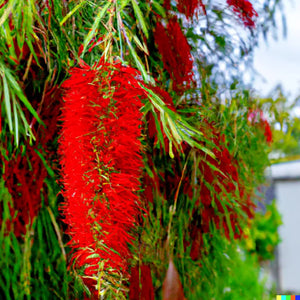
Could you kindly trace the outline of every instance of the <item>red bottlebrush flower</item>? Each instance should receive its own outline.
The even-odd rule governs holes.
[[[157,22],[154,37],[163,61],[164,67],[168,73],[169,73],[174,85],[173,86],[174,90],[178,92],[182,91],[190,86],[193,81],[193,59],[191,54],[191,50],[185,35],[184,35],[178,22],[177,17],[173,16],[168,22],[166,27],[163,26],[161,22]]]
[[[13,217],[12,222],[9,227],[13,226],[14,233],[18,238],[26,233],[26,225],[31,223],[37,215],[41,205],[41,194],[44,182],[47,175],[47,172],[41,159],[37,153],[35,147],[28,146],[25,155],[14,155],[12,159],[8,161],[4,158],[3,159],[5,166],[3,177],[5,181],[5,185],[11,195],[13,203],[13,207],[10,208]],[[16,211],[18,213],[14,216]]]
[[[206,130],[210,130],[213,136],[213,141],[216,146],[213,150],[215,157],[214,159],[204,154],[205,159],[201,160],[199,164],[200,171],[203,177],[199,179],[200,183],[200,196],[199,201],[201,224],[201,231],[205,233],[210,231],[209,223],[213,222],[217,228],[223,227],[226,238],[230,238],[229,232],[232,230],[235,238],[239,238],[243,235],[240,226],[241,218],[236,211],[235,208],[237,204],[250,218],[252,215],[254,205],[249,198],[246,197],[244,190],[243,183],[239,181],[237,165],[234,160],[234,159],[222,141],[223,139],[222,135],[215,130],[212,124],[206,123]],[[228,215],[230,219],[230,224],[228,224],[228,219],[226,219],[226,215]]]
[[[203,0],[179,0],[178,3],[177,7],[179,12],[185,15],[188,19],[192,19],[194,15],[196,15],[201,9],[205,15],[206,13],[206,11],[205,6],[202,1]]]
[[[267,120],[263,120],[262,123],[262,124],[264,128],[264,133],[266,140],[268,144],[271,144],[273,140],[272,131],[270,125]]]
[[[273,140],[272,131],[270,125],[266,119],[265,118],[263,113],[259,108],[258,110],[252,111],[249,112],[248,117],[248,121],[252,123],[253,125],[256,124],[263,130],[266,140],[266,141],[269,145],[271,144]]]
[[[104,262],[104,268],[110,267],[116,271],[126,273],[128,259],[130,255],[128,245],[134,239],[130,232],[134,227],[139,210],[139,201],[137,192],[140,188],[139,178],[141,174],[142,164],[140,135],[141,137],[141,99],[144,95],[144,90],[140,87],[136,78],[137,73],[135,69],[117,64],[110,64],[101,62],[95,70],[88,67],[71,69],[71,76],[64,84],[65,92],[62,118],[63,122],[62,135],[60,139],[60,149],[65,202],[63,209],[65,221],[69,226],[68,232],[72,238],[69,244],[74,248],[73,258],[79,267],[84,267],[85,274],[89,276],[97,275],[100,263]]]
[[[31,224],[34,219],[37,215],[41,206],[42,193],[46,203],[47,201],[46,194],[44,189],[44,181],[47,176],[47,171],[40,155],[44,155],[44,158],[50,161],[52,153],[50,147],[50,143],[54,138],[57,133],[57,121],[58,121],[61,96],[60,91],[56,86],[50,90],[46,91],[44,96],[42,105],[37,110],[42,112],[38,113],[46,126],[47,127],[34,123],[38,126],[33,126],[37,140],[37,143],[33,145],[26,143],[24,154],[15,152],[9,161],[5,157],[1,157],[5,166],[3,174],[5,185],[12,197],[13,207],[10,208],[12,217],[18,211],[16,215],[8,226],[13,228],[15,234],[18,238],[26,233],[26,225]],[[33,107],[39,107],[39,102],[32,100]]]
[[[227,4],[232,7],[233,10],[243,22],[245,26],[252,28],[256,27],[255,26],[255,23],[253,19],[258,16],[257,12],[256,12],[251,3],[247,0],[227,0]]]

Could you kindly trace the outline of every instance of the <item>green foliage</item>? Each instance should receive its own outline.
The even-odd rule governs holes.
[[[0,61],[0,76],[2,80],[0,88],[0,97],[3,101],[1,106],[6,124],[2,124],[5,130],[8,125],[8,131],[13,134],[15,138],[15,143],[17,147],[19,144],[20,134],[26,137],[29,136],[30,140],[35,139],[30,126],[28,122],[22,109],[23,104],[39,122],[42,123],[36,112],[26,97],[15,77],[14,77],[9,69]]]
[[[244,252],[238,242],[230,242],[223,237],[219,236],[216,231],[212,236],[204,236],[204,243],[203,256],[200,262],[193,262],[190,260],[190,264],[185,273],[186,279],[194,283],[192,290],[185,290],[188,299],[220,299],[229,300],[250,299],[256,300],[269,299],[268,293],[264,282],[260,277],[259,264],[256,256],[251,256]],[[201,263],[201,269],[197,268],[199,263]]]
[[[278,231],[278,228],[282,223],[281,217],[277,209],[275,199],[273,202],[266,206],[266,211],[256,213],[254,219],[249,222],[249,229],[245,232],[248,236],[245,242],[247,250],[251,253],[255,253],[260,260],[269,260],[274,259],[274,251],[276,246],[280,243],[280,239]]]
[[[229,241],[225,238],[217,231],[212,233],[203,235],[203,245],[200,259],[195,261],[191,259],[188,250],[182,256],[178,255],[174,256],[174,261],[177,269],[180,275],[181,282],[183,286],[186,299],[196,300],[199,299],[213,299],[236,300],[244,299],[259,300],[272,299],[266,286],[266,279],[261,277],[258,257],[255,254],[251,255],[243,250],[243,246],[238,241]],[[163,287],[164,276],[167,270],[168,264],[168,258],[164,259],[163,263],[154,257],[148,258],[158,269],[154,268],[152,275],[156,292],[155,299],[161,299]],[[160,249],[163,253],[164,248]]]
[[[156,128],[158,133],[161,131],[160,126],[161,123],[163,131],[167,138],[169,142],[169,156],[174,159],[173,146],[174,144],[177,150],[184,141],[191,146],[201,150],[205,153],[213,157],[214,155],[207,147],[203,146],[203,142],[209,142],[205,137],[201,131],[197,129],[195,125],[189,123],[185,117],[184,119],[184,114],[179,114],[169,109],[162,99],[151,90],[144,86],[142,86],[148,94],[148,101],[143,109],[144,114],[150,112],[153,114],[156,121]],[[164,144],[163,135],[159,133],[159,143],[155,146],[160,147],[166,151]],[[191,108],[189,109],[189,113],[198,113],[198,108]]]
[[[270,97],[261,99],[259,100],[258,105],[264,110],[270,121],[273,126],[273,143],[272,148],[273,152],[272,154],[273,162],[275,162],[298,159],[300,154],[300,123],[299,118],[293,112],[293,111],[299,101],[299,97],[298,97],[292,101],[289,101],[287,96],[283,93],[282,89],[279,85],[271,92]]]
[[[10,196],[4,185],[3,179],[0,184],[0,203],[2,210],[2,220],[0,236],[0,242],[3,247],[1,253],[0,265],[1,269],[0,284],[0,295],[2,299],[67,299],[82,298],[83,292],[83,284],[76,274],[72,274],[67,268],[66,247],[63,240],[65,239],[60,225],[56,221],[58,214],[57,207],[43,204],[39,214],[27,228],[26,235],[22,238],[17,239],[12,230],[12,218],[10,210],[13,206]],[[50,199],[55,200],[51,203],[56,205],[55,195],[51,195]]]
[[[154,203],[147,204],[149,213],[145,219],[140,244],[134,248],[141,252],[136,253],[136,257],[143,257],[142,262],[152,265],[152,276],[157,299],[161,297],[163,290],[163,282],[167,270],[170,257],[174,259],[187,299],[253,299],[269,299],[264,283],[260,281],[259,266],[260,256],[255,254],[251,256],[245,249],[244,243],[234,242],[234,235],[228,211],[225,212],[227,225],[230,231],[230,241],[223,238],[225,228],[216,229],[217,224],[210,220],[210,234],[201,232],[202,221],[200,216],[194,217],[203,207],[196,202],[202,197],[198,182],[205,179],[205,172],[197,167],[202,158],[207,163],[206,158],[198,154],[193,148],[188,155],[170,161],[163,152],[157,153],[155,149],[151,155],[154,167],[147,166],[148,175],[152,177],[158,174],[160,181],[168,183],[172,177],[178,183],[174,189],[170,184],[166,187],[159,185],[158,189],[152,189]],[[225,145],[237,163],[239,179],[245,194],[249,193],[254,198],[252,192],[255,187],[264,182],[264,169],[269,163],[268,156],[270,149],[266,141],[265,133],[258,120],[250,120],[249,113],[257,106],[257,100],[251,97],[247,91],[232,93],[232,98],[223,104],[213,105],[214,96],[210,83],[204,83],[204,90],[213,93],[206,95],[206,102],[197,112],[192,99],[185,99],[185,103],[180,103],[178,107],[181,115],[186,116],[190,124],[199,124],[200,130],[212,123],[224,139],[220,145]],[[206,184],[212,198],[221,201],[224,209],[231,208],[231,214],[236,213],[240,219],[239,224],[246,228],[249,219],[239,202],[241,190],[235,195],[231,194],[227,197],[215,190],[215,182]],[[195,261],[191,257],[193,243],[197,238],[201,249],[201,257]],[[194,183],[191,197],[184,189],[184,180]],[[191,237],[195,223],[199,229],[201,238],[196,236]],[[205,147],[212,152],[218,144],[206,142]],[[209,131],[203,129],[202,133],[208,142],[211,137]],[[216,204],[212,201],[216,214],[223,215],[215,208]],[[221,182],[219,186],[222,189]]]

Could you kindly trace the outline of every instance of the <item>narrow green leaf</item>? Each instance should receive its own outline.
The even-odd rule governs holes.
[[[83,56],[86,50],[89,43],[93,37],[98,27],[100,22],[108,9],[112,4],[110,1],[108,1],[105,6],[100,9],[99,10],[99,11],[92,26],[91,30],[86,37],[83,43],[83,51],[81,55],[81,57]]]
[[[25,106],[29,111],[37,120],[39,123],[45,125],[40,118],[37,113],[32,106],[25,96],[18,83],[15,79],[10,73],[10,72],[5,70],[5,74],[11,86],[11,88],[13,88],[15,93],[19,99]]]
[[[150,89],[146,87],[146,86],[141,83],[138,84],[144,89],[152,96],[153,96],[154,100],[156,100],[157,104],[157,108],[161,111],[163,110],[162,107],[163,107],[167,108],[166,107],[165,103],[161,100],[161,98]],[[154,102],[152,101],[151,101],[152,103]]]
[[[169,141],[169,154],[171,159],[174,159],[174,155],[173,150],[172,143],[173,142]]]
[[[14,129],[15,143],[18,148],[19,142],[19,128],[18,119],[16,99],[14,94],[12,94],[13,113],[14,117]]]
[[[153,106],[152,106],[150,101],[147,101],[141,109],[140,109],[143,114],[144,115],[145,115],[151,110]]]
[[[3,81],[4,99],[5,106],[7,115],[7,119],[10,131],[11,132],[13,132],[13,126],[12,115],[11,108],[10,97],[8,83],[5,75],[4,73],[2,77]]]
[[[142,62],[140,58],[137,54],[135,50],[129,40],[130,39],[127,39],[127,43],[130,51],[135,61],[137,67],[139,71],[141,71],[143,78],[147,83],[149,81],[149,77]]]
[[[39,151],[35,149],[35,151],[41,159],[49,175],[50,176],[54,178],[55,177],[55,173],[54,172],[51,168],[46,161],[44,157]]]
[[[0,27],[2,26],[9,16],[13,11],[13,1],[10,1],[8,6],[7,7],[4,11],[0,19]]]
[[[7,22],[3,25],[4,29],[4,35],[6,43],[9,46],[8,50],[9,52],[7,56],[11,56],[13,59],[17,59],[16,53],[14,45],[14,41],[13,37],[11,33],[12,33],[9,26],[8,22]]]
[[[83,6],[86,2],[85,0],[83,0],[83,1],[74,7],[63,19],[60,23],[60,26],[62,26],[76,11]]]
[[[164,140],[161,130],[160,125],[157,114],[154,109],[153,107],[152,112],[153,116],[155,121],[155,123],[157,130],[157,134],[158,140],[162,146],[163,150],[165,147]]]
[[[120,14],[119,13],[118,11],[117,16],[117,20],[118,34],[119,39],[120,51],[120,55],[123,60],[123,52],[122,37],[122,31],[120,25],[122,23]],[[118,8],[116,9],[118,10]]]
[[[38,66],[41,67],[40,62],[39,64],[39,60],[36,54],[36,51],[35,51],[31,41],[30,38],[27,38],[26,40],[26,44],[27,44],[30,50],[30,51],[34,58]]]
[[[120,11],[124,11],[122,10],[127,6],[130,1],[131,0],[119,0],[118,3],[120,7]]]
[[[134,38],[135,43],[138,47],[141,50],[148,55],[149,55],[148,49],[147,48],[145,44],[140,41],[136,35],[133,35],[133,40]]]
[[[142,30],[147,38],[149,37],[149,35],[145,20],[143,16],[143,14],[139,7],[138,2],[137,4],[136,0],[131,0],[131,2],[133,6],[134,12],[138,20]]]
[[[152,4],[155,10],[164,18],[166,17],[165,9],[156,1],[153,1]]]
[[[47,210],[49,214],[52,224],[56,233],[58,242],[60,247],[63,258],[66,260],[66,255],[63,243],[62,238],[61,232],[58,223],[56,221],[55,217],[50,207],[48,206],[47,205]]]
[[[178,132],[175,124],[172,119],[171,119],[169,115],[166,116],[166,117],[168,121],[168,123],[172,132],[173,135],[175,139],[178,144],[182,141],[182,137],[180,136]]]
[[[164,112],[163,111],[160,115],[161,120],[163,127],[164,132],[169,140],[172,141],[172,136],[167,126],[167,124]]]
[[[219,173],[223,176],[228,178],[228,175],[224,173],[218,168],[212,164],[207,160],[204,162],[213,170]]]
[[[30,138],[35,140],[35,138],[29,125],[26,119],[23,111],[19,104],[17,106],[18,113],[19,111],[19,116],[23,123],[25,131],[25,134],[30,136]]]

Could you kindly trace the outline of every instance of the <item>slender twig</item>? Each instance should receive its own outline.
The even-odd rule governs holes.
[[[177,205],[179,193],[182,183],[182,182],[184,178],[187,166],[190,156],[192,152],[192,150],[191,150],[188,155],[186,159],[186,161],[184,167],[182,171],[180,180],[178,184],[174,198],[174,203],[172,207],[170,207],[170,211],[171,213],[169,222],[168,227],[168,241],[170,241],[170,237],[171,231],[172,226],[173,218],[176,212]]]
[[[23,83],[26,79],[28,75],[31,64],[32,63],[33,55],[31,52],[27,63],[27,64],[25,72],[22,78]]]
[[[62,237],[60,231],[60,230],[57,223],[55,219],[55,217],[52,211],[48,205],[47,208],[47,209],[51,219],[53,225],[56,233],[57,234],[58,242],[60,246],[65,262],[66,260],[66,254],[64,246],[62,241]]]

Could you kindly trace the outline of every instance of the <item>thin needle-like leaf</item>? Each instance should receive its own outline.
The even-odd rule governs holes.
[[[144,80],[147,82],[149,81],[149,77],[143,64],[141,61],[140,57],[138,56],[129,39],[126,33],[125,29],[123,29],[123,33],[128,46],[133,58],[135,62],[137,67],[142,74]]]
[[[92,26],[91,30],[86,37],[83,43],[83,50],[81,56],[82,58],[88,46],[88,45],[92,39],[96,31],[99,26],[100,22],[104,16],[108,9],[112,4],[109,0],[106,5],[99,9],[99,11]]]
[[[0,27],[2,26],[12,12],[13,8],[13,1],[10,1],[8,6],[4,11],[0,19]]]
[[[19,128],[18,119],[16,99],[14,94],[12,94],[13,113],[14,117],[14,129],[15,141],[17,148],[19,144]]]
[[[143,15],[142,11],[141,11],[139,6],[136,0],[131,0],[132,6],[133,4],[133,9],[136,16],[139,21],[139,23],[143,32],[148,39],[149,35],[146,23],[144,18]]]
[[[9,127],[10,132],[13,132],[13,125],[12,116],[11,107],[10,96],[8,84],[5,74],[2,75],[3,84],[4,100],[7,117],[7,119]]]
[[[83,6],[86,2],[85,0],[84,0],[81,2],[72,9],[63,19],[60,23],[60,26],[62,26],[76,11]]]
[[[18,83],[8,70],[6,70],[4,71],[8,81],[9,82],[11,87],[16,95],[19,99],[25,106],[29,111],[37,120],[39,123],[44,125],[44,124],[26,97],[20,87]]]

